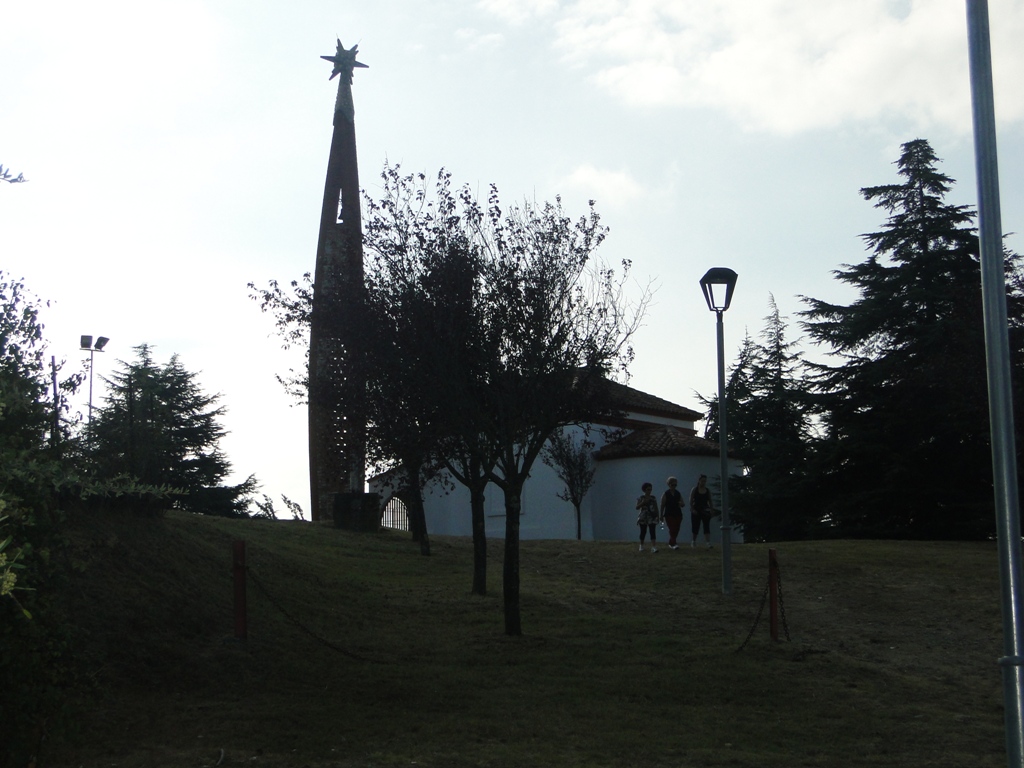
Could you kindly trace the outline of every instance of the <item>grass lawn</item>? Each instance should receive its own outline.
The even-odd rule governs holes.
[[[747,544],[733,547],[733,595],[722,596],[720,550],[637,552],[635,544],[564,541],[522,542],[522,638],[503,635],[500,541],[490,543],[488,597],[471,595],[472,547],[468,539],[435,537],[429,558],[403,533],[356,534],[309,523],[230,520],[171,514],[161,520],[105,516],[73,520],[71,557],[75,572],[65,607],[96,685],[93,697],[80,703],[80,730],[45,742],[42,766],[288,766],[551,767],[690,766],[1006,766],[999,659],[1002,653],[996,544],[853,541],[778,543],[788,641],[770,641],[767,614],[741,652],[766,590],[768,546]],[[233,639],[231,551],[235,539],[247,541],[249,639]]]

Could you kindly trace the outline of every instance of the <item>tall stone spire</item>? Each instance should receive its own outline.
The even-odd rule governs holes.
[[[314,521],[331,519],[338,493],[355,497],[363,493],[365,480],[365,381],[360,352],[363,293],[364,289],[361,217],[352,91],[353,69],[368,66],[356,61],[357,46],[347,50],[338,39],[336,55],[320,57],[335,64],[329,79],[339,77],[333,132],[324,193],[315,270],[309,358],[309,450],[311,497],[311,516]]]

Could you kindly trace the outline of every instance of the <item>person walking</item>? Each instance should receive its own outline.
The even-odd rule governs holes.
[[[710,536],[710,520],[714,511],[711,492],[706,488],[707,480],[706,475],[701,474],[695,487],[691,490],[690,499],[691,521],[692,538],[691,547],[695,547],[699,531],[703,527],[705,543],[707,548],[711,549]]]
[[[679,550],[677,540],[683,517],[683,511],[684,504],[681,492],[677,488],[678,483],[676,477],[670,477],[666,480],[668,487],[662,495],[660,502],[660,512],[669,532],[669,547],[674,550]]]
[[[653,486],[650,482],[642,484],[642,495],[637,498],[636,507],[638,511],[637,524],[640,529],[640,540],[639,551],[643,552],[646,535],[649,531],[651,543],[650,551],[654,554],[658,551],[656,547],[656,527],[660,520],[657,500],[652,494]]]

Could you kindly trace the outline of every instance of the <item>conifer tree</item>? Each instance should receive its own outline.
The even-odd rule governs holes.
[[[846,306],[806,297],[803,326],[813,341],[826,347],[838,364],[812,365],[814,390],[825,438],[816,452],[815,473],[830,501],[823,511],[826,522],[842,535],[930,537],[984,537],[994,528],[978,246],[971,207],[945,202],[954,181],[937,169],[939,161],[927,140],[918,139],[904,144],[897,166],[901,182],[861,189],[862,196],[889,216],[882,230],[863,236],[871,252],[865,262],[836,270],[836,277],[859,291],[856,301]],[[1018,256],[1007,252],[1008,302],[1014,326],[1019,326],[1021,299]],[[1020,338],[1012,333],[1016,368],[1020,368]]]
[[[726,398],[728,431],[727,438],[731,452],[736,452],[738,446],[747,445],[746,431],[750,425],[747,416],[747,409],[754,395],[752,388],[751,379],[758,352],[757,345],[746,331],[735,362],[729,367],[726,379]],[[709,398],[698,394],[698,398],[707,410],[704,438],[716,442],[720,441],[720,429],[719,396],[717,392]]]
[[[727,384],[728,441],[731,453],[743,459],[746,473],[730,479],[730,499],[736,522],[742,526],[747,540],[805,539],[813,529],[816,498],[807,475],[807,459],[810,449],[810,431],[806,390],[803,375],[801,354],[795,350],[796,342],[786,339],[787,325],[770,294],[768,315],[758,343],[746,336]],[[718,411],[716,398],[700,398],[709,408],[707,437],[718,440]]]
[[[109,389],[103,404],[96,411],[87,439],[95,470],[100,478],[129,477],[151,486],[168,487],[177,491],[177,505],[192,512],[229,516],[246,516],[250,496],[257,488],[256,480],[251,475],[243,484],[227,487],[220,482],[230,473],[231,465],[217,444],[226,432],[218,421],[225,409],[217,404],[221,396],[205,394],[197,381],[197,375],[186,370],[176,354],[164,365],[156,364],[149,345],[135,347],[137,358],[131,362],[121,361],[121,368],[104,380]]]

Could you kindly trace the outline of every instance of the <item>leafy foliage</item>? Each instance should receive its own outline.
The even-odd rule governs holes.
[[[253,499],[253,505],[257,508],[252,517],[269,519],[273,520],[278,518],[277,512],[272,498],[265,494],[261,494],[261,499]],[[301,506],[282,493],[281,499],[285,507],[291,515],[293,520],[302,521],[306,519]]]
[[[479,366],[490,343],[482,316],[480,252],[465,224],[479,213],[466,191],[457,195],[452,191],[450,174],[441,170],[432,196],[423,175],[403,175],[398,166],[386,166],[381,175],[382,194],[378,200],[365,195],[364,252],[366,256],[367,308],[372,345],[367,382],[370,456],[381,466],[399,467],[413,534],[423,543],[427,541],[421,489],[445,463],[449,448],[457,452],[462,436],[479,434],[479,416],[474,389],[482,384]]]
[[[630,265],[624,261],[621,273],[592,263],[592,255],[607,234],[591,204],[589,213],[575,222],[563,212],[560,200],[540,206],[528,203],[502,210],[497,190],[492,186],[486,205],[479,203],[467,186],[453,191],[450,174],[442,169],[432,190],[423,174],[403,175],[398,166],[386,166],[382,174],[383,195],[365,202],[366,331],[365,350],[370,456],[381,468],[400,467],[412,518],[421,517],[420,487],[429,477],[421,473],[443,464],[471,490],[478,573],[485,575],[486,546],[483,537],[483,490],[489,480],[502,488],[506,499],[505,574],[506,631],[518,635],[518,526],[522,486],[546,441],[559,426],[592,418],[607,408],[598,380],[614,371],[623,372],[633,354],[628,343],[646,308],[649,292],[630,305],[624,291]],[[311,292],[294,283],[289,295],[273,282],[266,292],[249,287],[265,311],[274,312],[287,344],[303,337],[299,327],[308,321]],[[482,581],[474,578],[474,591],[483,591]]]
[[[795,350],[796,343],[786,339],[786,324],[772,296],[760,343],[746,336],[726,385],[729,451],[743,458],[746,468],[744,476],[730,478],[730,497],[736,521],[742,524],[747,540],[796,539],[811,536],[817,499],[807,469],[812,437],[807,390],[803,375],[802,355]],[[707,438],[719,440],[718,400],[717,396],[701,401],[708,407]]]
[[[221,481],[230,473],[231,466],[217,444],[225,432],[218,420],[225,410],[218,404],[219,396],[204,393],[196,380],[196,374],[186,370],[175,354],[166,365],[157,365],[148,345],[136,347],[137,359],[131,362],[121,362],[121,368],[105,380],[109,391],[95,415],[87,438],[96,476],[107,479],[131,478],[149,486],[175,489],[177,506],[195,513],[246,517],[251,495],[258,486],[253,476],[237,486],[222,485]]]
[[[23,183],[28,181],[21,172],[15,176],[9,168],[6,168],[0,164],[0,181],[8,182],[13,184],[18,183]]]
[[[286,376],[277,375],[278,381],[299,404],[307,402],[308,390],[309,333],[313,298],[313,287],[311,274],[306,272],[300,281],[294,280],[290,282],[290,291],[283,289],[276,280],[271,280],[267,289],[258,289],[252,281],[248,285],[250,297],[260,305],[261,311],[272,314],[275,327],[284,349],[299,347],[304,350],[307,366],[301,371],[289,370]]]
[[[506,634],[521,634],[519,607],[519,523],[523,485],[544,445],[559,426],[593,420],[611,409],[600,383],[610,372],[624,372],[633,355],[629,342],[642,317],[650,294],[646,291],[634,305],[627,300],[624,289],[631,264],[623,261],[621,273],[593,262],[593,255],[607,233],[591,203],[588,214],[574,221],[563,212],[560,199],[540,205],[528,203],[502,210],[497,190],[492,185],[485,209],[467,204],[464,217],[472,241],[478,245],[482,263],[482,279],[478,283],[486,343],[478,370],[485,386],[475,386],[473,412],[487,415],[483,428],[494,449],[495,467],[489,476],[505,496],[505,543],[503,578]]]
[[[61,370],[55,363],[48,374],[40,311],[47,306],[28,291],[22,283],[0,272],[0,554],[4,561],[0,566],[0,689],[0,764],[27,764],[40,739],[46,722],[53,728],[61,727],[66,689],[73,684],[77,673],[70,653],[66,630],[54,622],[50,607],[65,575],[56,551],[62,540],[62,499],[79,489],[79,481],[63,459],[65,429],[58,416],[62,407],[49,398],[49,387]],[[71,376],[57,382],[57,395],[73,392],[82,376]]]
[[[920,537],[986,537],[994,528],[978,242],[970,207],[944,202],[953,180],[937,170],[938,159],[927,141],[919,139],[904,144],[897,166],[902,182],[860,190],[863,196],[889,215],[883,229],[863,236],[872,252],[865,262],[835,271],[837,278],[859,290],[859,298],[847,307],[807,297],[803,325],[813,342],[827,346],[841,364],[812,364],[812,386],[825,437],[815,452],[814,471],[829,499],[825,517],[842,535],[890,535]],[[1022,297],[1018,256],[1008,252],[1005,259],[1014,367],[1021,370],[1022,353],[1020,332]]]
[[[872,252],[862,264],[842,266],[834,275],[860,293],[849,306],[806,297],[801,325],[811,342],[826,348],[826,361],[807,362],[785,336],[785,326],[773,301],[760,344],[746,337],[727,385],[730,449],[746,460],[747,475],[733,480],[735,515],[754,539],[800,538],[819,535],[929,538],[987,538],[995,532],[979,256],[973,209],[944,201],[954,181],[937,170],[939,160],[925,139],[904,143],[897,167],[901,182],[862,189],[861,194],[889,216],[882,230],[862,236]],[[1024,355],[1024,277],[1017,254],[1004,251],[1011,362],[1016,373],[1015,400],[1020,403]],[[717,398],[702,399],[709,410],[708,437],[717,438]]]
[[[561,428],[552,435],[542,451],[541,457],[545,464],[555,470],[557,476],[564,484],[564,490],[557,496],[573,505],[576,518],[576,527],[577,539],[581,540],[581,509],[584,497],[593,484],[596,471],[596,463],[593,456],[595,444],[587,438],[586,434],[580,434],[579,439],[571,432]]]

